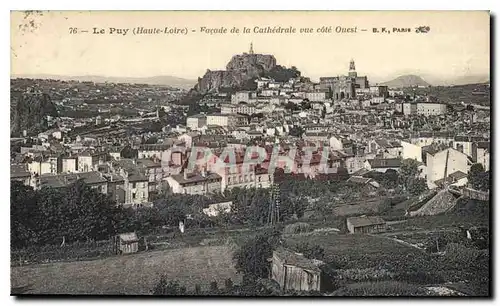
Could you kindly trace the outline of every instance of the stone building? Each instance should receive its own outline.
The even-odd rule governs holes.
[[[369,89],[369,84],[368,80],[366,76],[358,76],[355,68],[355,64],[354,59],[350,61],[349,71],[347,76],[327,77],[320,77],[320,88],[323,90],[328,90],[331,92],[333,100],[351,99],[356,97],[356,90],[363,90]]]

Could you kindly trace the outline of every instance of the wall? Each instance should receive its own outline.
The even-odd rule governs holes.
[[[427,180],[432,183],[440,179],[444,178],[446,163],[447,165],[446,171],[448,175],[456,171],[461,171],[468,174],[468,159],[466,155],[453,149],[448,149],[437,153],[434,156],[428,153],[427,154]],[[448,163],[446,162],[447,152],[449,152]]]
[[[73,173],[77,172],[77,166],[78,166],[76,158],[63,158],[62,161],[62,172],[65,173]]]
[[[406,159],[414,159],[420,162],[422,162],[422,153],[421,146],[410,143],[409,142],[401,141],[401,143],[403,150],[403,158]]]

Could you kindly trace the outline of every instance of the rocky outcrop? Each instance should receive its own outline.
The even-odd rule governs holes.
[[[226,70],[231,71],[245,71],[251,73],[261,73],[267,71],[269,71],[276,66],[276,60],[273,55],[255,54],[243,54],[241,55],[234,55],[230,61],[226,66]]]
[[[264,76],[272,71],[276,66],[276,60],[273,55],[255,54],[234,55],[226,66],[226,70],[212,71],[208,70],[202,78],[199,78],[194,90],[197,92],[202,94],[219,90],[221,88],[242,88],[251,80],[260,76]]]
[[[49,95],[42,93],[29,93],[13,92],[11,95],[11,112],[10,117],[11,135],[21,135],[24,129],[30,134],[43,131],[48,128],[47,120],[47,116],[51,116],[53,117],[57,116],[57,111],[55,105],[52,103]]]

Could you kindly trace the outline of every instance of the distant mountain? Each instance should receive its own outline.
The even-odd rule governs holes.
[[[412,87],[419,86],[429,86],[430,84],[428,83],[423,79],[419,76],[415,75],[404,75],[396,78],[390,81],[381,83],[380,85],[389,86],[387,87],[394,88]]]
[[[109,77],[89,75],[90,76],[69,76],[53,75],[43,74],[41,75],[13,75],[12,78],[21,78],[44,79],[53,79],[67,81],[73,80],[78,81],[102,83],[106,82],[113,83],[127,83],[140,84],[157,85],[161,85],[184,89],[189,89],[193,87],[197,82],[196,80],[192,80],[170,76],[137,77],[136,78],[122,77]]]
[[[461,85],[476,84],[480,84],[489,83],[490,79],[489,75],[465,75],[463,76],[458,76],[454,78],[441,78],[430,76],[424,76],[426,80],[434,86],[446,86]]]

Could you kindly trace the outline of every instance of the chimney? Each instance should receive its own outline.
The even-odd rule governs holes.
[[[184,173],[184,179],[187,180],[188,178],[188,174],[186,170],[185,169],[183,175]]]

